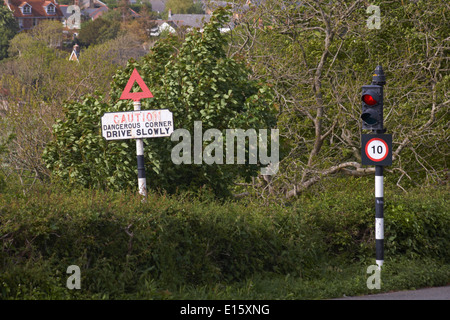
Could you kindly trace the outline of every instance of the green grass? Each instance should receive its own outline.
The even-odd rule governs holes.
[[[366,272],[369,265],[355,263],[339,267],[328,266],[323,268],[321,277],[307,279],[289,275],[271,274],[257,275],[238,283],[229,285],[219,284],[201,287],[186,286],[182,287],[176,292],[172,293],[171,298],[178,299],[219,299],[229,300],[233,299],[244,300],[252,299],[259,300],[311,300],[339,298],[345,296],[356,296],[403,290],[411,290],[424,287],[449,285],[450,281],[450,265],[430,260],[388,260],[381,273],[381,289],[367,289],[367,279],[371,274]]]

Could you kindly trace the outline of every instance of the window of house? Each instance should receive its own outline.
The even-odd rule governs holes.
[[[50,14],[55,14],[55,6],[51,5],[50,4],[47,8],[47,13]]]
[[[31,14],[31,6],[27,4],[23,7],[23,14]]]

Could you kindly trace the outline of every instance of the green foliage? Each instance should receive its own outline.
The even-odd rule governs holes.
[[[89,45],[96,44],[104,43],[106,41],[116,38],[119,32],[120,28],[120,22],[112,20],[107,20],[100,18],[98,18],[92,21],[89,21],[82,25],[78,38],[82,45],[88,47]]]
[[[164,285],[213,283],[217,281],[235,281],[263,271],[290,273],[305,276],[315,273],[307,268],[316,265],[321,256],[321,247],[312,243],[316,238],[306,238],[311,229],[302,218],[292,213],[280,213],[279,208],[248,208],[230,203],[226,206],[216,203],[210,203],[187,197],[183,201],[150,193],[147,203],[142,203],[138,196],[128,193],[106,193],[75,189],[71,194],[63,195],[60,190],[40,189],[26,197],[15,198],[11,195],[1,195],[1,234],[5,235],[0,260],[9,271],[2,274],[2,279],[11,290],[21,280],[12,275],[14,264],[25,267],[34,263],[46,265],[46,276],[53,270],[63,270],[74,263],[83,269],[82,287],[85,291],[94,294],[103,292],[116,297],[128,292],[134,292],[143,279],[156,279]],[[37,285],[42,291],[47,287]]]
[[[4,3],[1,3],[0,6],[0,60],[4,59],[4,58],[8,57],[8,53],[9,41],[18,33],[19,29],[17,22],[12,13]]]
[[[2,172],[0,172],[0,193],[4,192],[4,191],[6,188],[6,182]]]
[[[202,3],[200,2],[195,2],[192,0],[168,0],[165,6],[166,8],[166,15],[169,9],[173,10],[172,11],[172,14],[203,14]]]
[[[448,263],[450,260],[450,230],[448,226],[450,225],[450,215],[448,207],[448,188],[438,189],[422,190],[417,194],[409,194],[406,196],[394,196],[392,200],[388,201],[385,215],[386,225],[385,237],[387,245],[386,248],[387,255],[394,253],[399,253],[405,256],[413,258],[419,256],[438,257],[443,259]]]
[[[371,196],[374,192],[370,192],[373,188],[373,181],[366,179],[351,179],[351,183],[348,182],[349,178],[341,178],[326,179],[327,189],[318,191],[315,187],[297,201],[297,206],[309,213],[314,214],[311,218],[323,233],[325,242],[330,254],[353,260],[364,260],[374,250],[374,238],[373,234],[374,226],[374,200]],[[349,184],[345,189],[341,186],[345,184]]]
[[[346,173],[360,175],[355,168],[360,163],[361,105],[359,94],[362,85],[370,84],[376,64],[381,64],[386,75],[384,116],[387,133],[392,133],[394,157],[390,176],[401,187],[406,189],[416,184],[447,181],[448,157],[445,151],[449,145],[436,142],[449,141],[448,116],[447,109],[449,86],[448,75],[448,48],[444,45],[449,33],[448,23],[449,3],[444,0],[432,1],[377,1],[367,2],[335,1],[331,3],[309,0],[298,2],[287,0],[266,0],[263,7],[256,5],[241,18],[245,22],[233,30],[234,53],[245,55],[256,74],[272,85],[280,108],[278,125],[288,156],[280,164],[279,174],[273,178],[273,189],[281,195],[297,186],[298,194],[307,182],[322,179],[334,166],[347,164]],[[370,4],[381,6],[381,29],[371,29],[367,28],[367,19],[371,16],[366,11]]]
[[[4,158],[9,152],[8,148],[8,144],[15,138],[13,134],[10,134],[5,137],[0,137],[0,164],[4,163]],[[7,186],[3,171],[1,167],[0,168],[0,193],[2,193],[7,190],[6,189],[6,185]]]
[[[375,249],[374,232],[375,224],[374,178],[355,178],[341,177],[326,179],[322,186],[318,185],[307,192],[295,203],[306,212],[314,212],[312,219],[323,233],[329,253],[347,259],[364,261],[368,257],[372,257]],[[450,256],[450,231],[448,227],[450,215],[447,204],[448,192],[448,187],[417,188],[408,193],[399,193],[391,188],[385,190],[385,206],[384,210],[385,232],[385,253],[387,257],[402,256],[410,258],[424,257],[441,259],[448,263]]]
[[[0,256],[0,297],[4,299],[139,299],[214,298],[237,299],[278,297],[284,299],[312,298],[316,299],[370,293],[366,286],[366,267],[374,262],[374,233],[359,233],[354,230],[373,230],[373,212],[370,218],[361,208],[371,207],[372,198],[364,200],[364,183],[310,197],[289,206],[250,204],[205,200],[208,196],[193,197],[186,194],[175,197],[150,193],[145,204],[135,192],[109,192],[53,186],[36,187],[26,195],[13,189],[13,181],[8,181],[6,191],[0,194],[0,233],[2,237]],[[384,291],[434,285],[445,285],[449,275],[449,243],[448,224],[449,214],[444,201],[449,190],[443,189],[413,194],[403,197],[393,194],[386,210],[386,260],[382,275],[382,287]],[[66,268],[71,265],[78,265],[81,270],[81,290],[67,290],[66,285]],[[407,222],[405,216],[415,217],[413,223]],[[400,215],[395,208],[404,207]]]
[[[11,58],[3,61],[0,65],[0,86],[7,94],[2,96],[8,105],[8,110],[1,110],[0,125],[0,142],[7,138],[9,134],[14,133],[14,138],[9,145],[9,152],[2,157],[1,164],[7,174],[18,173],[20,182],[24,184],[48,177],[49,173],[42,159],[42,153],[46,144],[52,139],[52,126],[56,120],[65,118],[62,107],[67,100],[76,101],[82,101],[84,95],[93,92],[94,88],[104,92],[109,89],[112,76],[119,65],[125,65],[129,57],[141,54],[137,49],[142,48],[133,36],[122,36],[98,45],[93,45],[82,51],[82,58],[79,63],[69,60],[70,52],[64,52],[51,47],[53,40],[58,40],[56,29],[61,28],[59,22],[43,23],[39,27],[27,33],[20,33],[11,40],[9,50]],[[128,49],[123,49],[119,45],[124,45]]]
[[[109,188],[117,191],[126,188],[135,188],[136,182],[135,140],[125,140],[118,142],[104,141],[101,135],[100,117],[106,112],[133,110],[132,101],[118,100],[132,72],[136,67],[155,98],[141,100],[141,110],[169,109],[173,113],[175,129],[184,128],[193,133],[194,121],[202,121],[203,131],[212,128],[220,129],[225,136],[225,129],[232,128],[249,129],[264,129],[273,127],[275,119],[271,103],[272,99],[271,92],[263,85],[253,80],[249,80],[250,72],[242,62],[226,57],[224,48],[226,41],[218,29],[226,20],[226,13],[222,10],[212,17],[202,34],[196,31],[187,36],[183,44],[179,44],[175,38],[170,37],[157,43],[149,54],[139,62],[130,61],[126,67],[114,75],[108,102],[103,102],[103,97],[88,97],[79,103],[68,103],[63,107],[67,110],[65,120],[57,123],[54,128],[55,140],[48,145],[44,153],[44,159],[49,169],[53,171],[54,175],[68,182],[99,188]],[[149,187],[155,189],[163,189],[169,192],[186,189],[197,190],[204,187],[212,189],[217,195],[223,196],[227,194],[229,186],[237,176],[249,177],[256,174],[258,167],[254,165],[174,165],[171,158],[171,150],[179,142],[173,142],[168,138],[145,139],[145,155],[146,173]]]

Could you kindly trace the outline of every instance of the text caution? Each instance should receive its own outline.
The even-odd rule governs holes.
[[[117,112],[105,113],[101,119],[102,132],[102,136],[107,140],[140,139],[144,138],[163,137],[170,136],[174,129],[172,112],[166,109],[159,110],[145,110],[121,112]]]

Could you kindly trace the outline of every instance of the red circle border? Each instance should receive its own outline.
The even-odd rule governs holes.
[[[368,158],[373,161],[378,162],[380,162],[384,160],[387,156],[389,152],[389,149],[387,144],[383,139],[379,138],[373,138],[367,142],[365,148],[365,152]],[[386,153],[384,157],[379,159],[375,159],[370,156],[368,152],[368,147],[371,142],[375,140],[378,140],[382,142],[384,144],[386,149]]]

